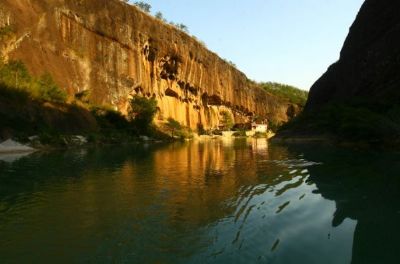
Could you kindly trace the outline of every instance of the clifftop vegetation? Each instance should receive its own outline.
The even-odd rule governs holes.
[[[187,33],[189,33],[189,29],[188,28],[185,24],[181,23],[176,23],[172,21],[168,22],[166,18],[164,16],[161,11],[157,11],[154,15],[154,17],[177,28],[178,29]],[[151,11],[152,7],[150,4],[143,1],[137,1],[132,4],[137,7],[144,12],[151,14]],[[129,3],[129,0],[120,0],[126,3]],[[202,44],[204,43],[200,41]]]
[[[287,99],[292,103],[297,105],[304,106],[307,100],[308,94],[308,92],[300,89],[293,86],[288,85],[274,82],[262,82],[264,83],[259,83],[259,84],[263,89],[272,94],[282,98]]]
[[[79,5],[69,1],[34,0],[25,8],[33,12],[18,12],[20,5],[12,0],[5,0],[4,12],[13,16],[9,19],[15,27],[15,38],[21,39],[19,45],[13,45],[14,37],[6,43],[16,49],[11,52],[2,48],[3,53],[8,59],[21,59],[37,77],[30,77],[35,85],[21,85],[21,73],[11,74],[7,82],[8,87],[19,89],[24,86],[29,94],[29,98],[36,101],[69,106],[74,104],[92,111],[92,106],[101,110],[97,113],[114,120],[118,113],[110,113],[114,109],[128,114],[131,96],[136,95],[157,100],[157,124],[162,124],[171,118],[195,132],[199,125],[206,130],[217,128],[221,123],[220,111],[225,110],[231,114],[234,123],[242,124],[248,122],[251,116],[258,116],[262,119],[274,120],[277,124],[281,124],[293,118],[300,108],[283,99],[266,92],[256,85],[248,82],[248,78],[241,72],[228,65],[233,62],[225,62],[216,54],[201,46],[188,35],[158,20],[164,16],[158,13],[158,18],[153,17],[135,7],[116,0],[91,0],[81,1]],[[49,72],[61,89],[54,85],[50,76],[38,76],[45,72]],[[30,32],[30,35],[18,36],[23,32]],[[43,24],[40,28],[34,27],[38,22]],[[41,19],[43,13],[47,16],[46,20]],[[65,90],[69,96],[62,95]],[[104,105],[109,105],[103,112]],[[122,120],[117,127],[122,127]],[[94,11],[99,15],[93,16]],[[38,41],[44,45],[37,45]]]

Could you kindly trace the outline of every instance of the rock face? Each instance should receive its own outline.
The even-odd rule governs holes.
[[[221,111],[229,111],[237,123],[245,122],[250,117],[255,115],[268,118],[276,122],[285,122],[298,111],[295,106],[282,99],[276,98],[250,82],[245,75],[208,50],[200,43],[185,33],[150,16],[134,7],[117,0],[2,0],[0,4],[0,28],[11,33],[1,38],[0,47],[2,57],[6,59],[18,59],[23,61],[32,73],[39,75],[48,71],[60,86],[64,88],[71,95],[85,91],[89,92],[91,101],[98,104],[109,104],[126,113],[130,96],[137,95],[157,98],[159,110],[157,120],[164,120],[170,117],[191,128],[195,128],[200,124],[205,128],[217,127]]]
[[[352,27],[341,52],[339,61],[332,65],[327,71],[312,87],[309,94],[309,98],[305,108],[307,112],[313,111],[323,106],[333,102],[338,103],[361,103],[369,106],[373,105],[377,105],[398,103],[400,98],[400,20],[399,12],[400,8],[400,1],[392,0],[383,1],[373,0],[366,0],[361,9]]]

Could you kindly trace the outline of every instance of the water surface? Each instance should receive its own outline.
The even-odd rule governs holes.
[[[236,140],[220,140],[153,146],[146,145],[109,147],[33,154],[19,159],[0,159],[0,263],[397,263],[400,255],[400,199],[400,153],[361,152],[317,146],[284,146],[268,144],[265,139],[240,139]]]

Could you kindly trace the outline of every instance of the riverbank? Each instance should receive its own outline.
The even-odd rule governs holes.
[[[101,146],[124,145],[149,144],[171,143],[181,141],[197,141],[225,139],[250,138],[262,138],[271,139],[275,134],[270,131],[267,133],[257,133],[251,136],[244,136],[233,131],[229,131],[232,133],[222,133],[222,135],[198,135],[197,133],[193,133],[188,137],[170,137],[161,132],[155,137],[144,135],[137,136],[127,133],[116,133],[114,130],[114,133],[108,135],[104,134],[74,135],[70,135],[52,134],[54,135],[45,134],[9,139],[0,142],[0,154],[25,153],[40,151],[45,151],[61,149],[67,149],[83,147]]]
[[[78,97],[67,101],[59,101],[36,97],[26,90],[8,86],[0,82],[0,142],[11,139],[19,143],[36,149],[65,148],[87,145],[124,144],[132,142],[157,140],[168,141],[173,140],[151,123],[152,115],[149,114],[149,121],[140,119],[145,114],[145,110],[140,109],[135,112],[136,120],[124,115],[108,106],[93,105],[81,101]],[[145,106],[151,100],[144,98],[139,103]]]
[[[35,149],[29,146],[25,145],[23,145],[17,142],[10,139],[0,143],[0,154],[7,153],[17,153],[30,152],[34,152],[35,150]]]
[[[317,111],[305,112],[280,128],[274,140],[284,141],[288,142],[297,141],[307,142],[312,141],[328,142],[340,146],[358,146],[376,148],[398,148],[400,145],[400,123],[398,119],[399,110],[395,107],[387,107],[387,109],[383,106],[372,105],[332,104],[323,107]]]
[[[330,134],[322,134],[311,133],[307,134],[303,133],[294,133],[296,132],[288,133],[286,130],[285,133],[279,133],[269,140],[274,143],[285,144],[303,144],[316,145],[314,144],[329,146],[333,146],[342,148],[357,149],[364,149],[387,150],[395,150],[399,149],[400,145],[400,140],[386,140],[378,138],[374,139],[364,140],[349,140],[341,138],[336,135]]]

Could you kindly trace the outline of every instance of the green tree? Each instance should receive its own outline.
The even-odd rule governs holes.
[[[170,118],[167,119],[167,121],[166,125],[167,129],[171,132],[171,137],[174,137],[174,133],[177,131],[179,131],[182,127],[180,123],[174,119],[170,117]]]
[[[202,123],[198,123],[197,126],[197,133],[200,135],[204,135],[208,132],[204,129],[204,127]]]
[[[181,23],[179,23],[175,25],[177,28],[187,33],[189,33],[188,27],[185,25]]]
[[[65,102],[67,98],[67,94],[64,90],[60,89],[54,81],[51,75],[47,73],[43,75],[39,78],[35,78],[30,75],[27,69],[24,64],[20,61],[9,61],[7,64],[0,63],[0,83],[12,88],[25,91],[32,97],[43,100],[57,102]]]
[[[65,102],[67,98],[67,94],[64,90],[60,89],[54,81],[52,77],[48,72],[40,77],[38,82],[39,86],[39,98],[49,101],[58,102]]]
[[[155,17],[160,20],[164,20],[163,14],[159,11],[155,14]]]
[[[235,68],[237,68],[236,64],[230,60],[229,59],[228,64]]]
[[[130,109],[129,114],[132,120],[133,124],[138,131],[142,133],[148,133],[154,117],[157,111],[157,102],[155,98],[148,99],[144,97],[138,96],[134,96],[130,103]]]
[[[24,64],[20,61],[9,61],[8,63],[0,65],[0,82],[8,86],[18,88],[24,88],[29,89],[33,80]]]
[[[142,1],[138,1],[133,4],[142,10],[147,13],[150,13],[151,9],[151,5]]]
[[[229,130],[233,127],[234,123],[232,116],[228,111],[223,111],[220,113],[221,117],[220,124],[222,125],[224,130]]]

